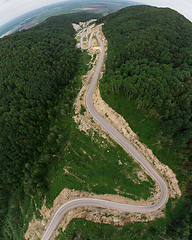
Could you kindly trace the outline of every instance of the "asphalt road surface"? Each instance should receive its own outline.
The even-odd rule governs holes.
[[[101,47],[100,57],[89,88],[86,97],[86,105],[88,110],[95,120],[110,134],[113,139],[117,142],[128,152],[132,155],[135,160],[143,166],[148,173],[158,184],[161,190],[161,195],[159,200],[154,204],[149,206],[143,205],[135,205],[125,204],[109,201],[99,199],[87,198],[81,198],[72,200],[64,204],[58,209],[47,228],[41,240],[48,240],[51,236],[56,227],[62,218],[64,214],[65,214],[72,209],[79,207],[86,206],[91,206],[107,208],[123,210],[131,212],[151,212],[156,210],[160,208],[167,202],[168,198],[168,192],[167,185],[161,177],[145,159],[142,154],[135,149],[130,142],[126,139],[105,119],[97,113],[93,106],[92,101],[92,95],[97,84],[97,83],[103,62],[104,58],[104,46],[99,36],[99,30],[97,31],[93,31],[90,36],[89,42],[87,47],[84,47],[83,42],[83,38],[88,32],[87,30],[81,38],[81,49],[88,49],[91,45],[91,40],[95,32]]]

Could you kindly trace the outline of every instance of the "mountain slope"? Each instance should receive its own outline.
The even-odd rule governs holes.
[[[75,48],[76,42],[74,38],[75,32],[72,25],[73,22],[85,21],[97,15],[86,13],[81,14],[75,14],[63,15],[48,19],[39,25],[28,30],[25,30],[0,39],[0,68],[1,72],[0,79],[0,150],[1,154],[0,159],[0,203],[1,207],[0,216],[0,238],[5,239],[13,239],[12,233],[17,234],[17,229],[21,229],[25,225],[19,217],[21,210],[19,206],[25,196],[38,196],[42,198],[48,186],[48,182],[46,168],[52,160],[44,155],[50,151],[56,152],[59,146],[55,144],[51,147],[43,152],[43,147],[49,133],[49,129],[56,116],[56,112],[55,108],[64,91],[70,109],[72,106],[71,99],[76,95],[74,82],[72,86],[72,80],[77,70],[77,66],[81,55],[79,50]],[[19,226],[17,228],[15,216],[18,216]],[[5,223],[7,226],[2,230]]]
[[[106,63],[107,67],[106,74],[102,82],[106,87],[107,91],[124,89],[130,98],[134,98],[138,108],[150,108],[157,112],[164,122],[164,129],[173,139],[175,144],[179,147],[184,147],[192,141],[192,124],[191,120],[192,114],[191,110],[192,92],[192,84],[191,80],[192,68],[192,23],[173,10],[169,9],[162,9],[146,6],[133,6],[121,10],[115,13],[98,20],[98,22],[104,22],[103,30],[109,43],[108,57]]]

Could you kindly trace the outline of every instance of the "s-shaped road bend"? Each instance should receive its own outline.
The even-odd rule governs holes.
[[[159,200],[155,204],[147,206],[143,205],[137,205],[125,204],[109,201],[99,199],[89,198],[81,198],[72,200],[62,205],[57,211],[53,217],[43,236],[41,240],[48,240],[51,236],[57,225],[61,219],[66,213],[72,209],[79,207],[93,206],[98,207],[115,209],[128,211],[133,212],[151,212],[156,210],[160,208],[167,202],[168,198],[168,189],[166,184],[161,177],[137,150],[133,147],[131,143],[126,139],[105,119],[94,109],[92,102],[92,96],[97,83],[103,62],[104,58],[104,46],[99,36],[99,30],[95,31],[92,31],[87,48],[83,46],[83,38],[88,32],[88,31],[83,34],[81,38],[81,49],[88,49],[91,45],[91,40],[94,32],[96,32],[96,36],[101,46],[101,50],[99,60],[87,93],[86,98],[86,105],[88,110],[95,120],[111,135],[113,139],[117,142],[128,152],[129,152],[136,161],[141,164],[148,173],[153,179],[153,180],[157,182],[161,190],[161,195]]]

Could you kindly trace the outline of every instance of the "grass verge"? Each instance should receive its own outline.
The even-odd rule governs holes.
[[[153,114],[146,110],[137,109],[134,103],[134,100],[129,100],[125,92],[113,93],[106,93],[101,87],[101,95],[105,102],[107,102],[111,108],[112,108],[122,116],[129,124],[132,130],[139,136],[139,140],[143,143],[147,145],[153,152],[156,157],[163,163],[170,167],[176,175],[179,182],[181,188],[185,177],[181,174],[180,167],[185,159],[185,155],[181,154],[178,150],[175,149],[168,137],[164,136],[161,127],[161,122],[157,115],[153,115]]]

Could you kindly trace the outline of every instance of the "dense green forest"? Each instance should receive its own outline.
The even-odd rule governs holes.
[[[129,98],[134,98],[138,108],[149,108],[154,112],[156,111],[164,122],[164,130],[173,140],[175,145],[179,147],[184,147],[189,146],[192,141],[192,114],[191,110],[192,92],[192,84],[191,80],[192,68],[192,23],[173,10],[142,6],[136,6],[123,9],[115,13],[101,19],[97,22],[104,22],[103,30],[108,41],[109,46],[106,73],[102,83],[106,85],[107,91],[118,91],[122,89],[126,91]]]
[[[180,158],[181,163],[175,162],[174,170],[183,174],[186,187],[185,196],[182,200],[182,207],[176,215],[162,227],[162,233],[159,235],[157,227],[152,227],[157,239],[189,239],[192,226],[192,210],[190,198],[191,198],[192,188],[191,174],[192,170],[192,114],[191,110],[192,92],[192,82],[191,78],[192,70],[192,23],[175,11],[170,9],[164,9],[146,6],[135,6],[126,8],[97,20],[97,23],[104,22],[103,30],[108,42],[108,48],[106,64],[106,72],[101,81],[100,87],[104,100],[111,104],[110,106],[122,115],[126,116],[126,105],[130,107],[133,103],[137,110],[143,111],[144,118],[138,122],[139,125],[150,116],[154,116],[157,120],[158,124],[157,135],[150,136],[152,141],[151,147],[155,148],[157,136],[163,134],[160,139],[161,148],[173,149],[173,154],[176,153]],[[127,110],[132,115],[126,119],[129,121],[132,116],[137,123],[135,111]],[[145,124],[146,129],[140,130],[144,132],[150,131],[150,125]],[[166,218],[168,219],[171,214],[167,212]],[[118,101],[122,96],[122,102]],[[155,150],[158,154],[161,150]],[[145,133],[146,137],[151,134]],[[134,128],[139,130],[138,126]]]
[[[75,82],[70,80],[74,79],[81,53],[80,49],[75,49],[76,41],[74,38],[75,32],[71,23],[79,23],[79,21],[86,21],[99,15],[96,14],[83,13],[77,14],[61,15],[57,17],[52,17],[40,24],[30,29],[22,31],[0,39],[0,146],[0,207],[0,239],[15,239],[12,235],[11,230],[12,226],[19,222],[18,229],[23,225],[19,219],[20,205],[24,197],[37,195],[41,199],[49,186],[46,169],[52,159],[48,155],[50,152],[55,153],[59,147],[51,138],[52,144],[48,149],[44,149],[44,143],[49,133],[49,128],[54,120],[56,113],[55,107],[61,97],[65,97],[67,107],[69,112],[72,105],[72,100],[76,94],[76,90]],[[67,133],[64,140],[67,141]],[[9,227],[5,228],[6,223]]]

